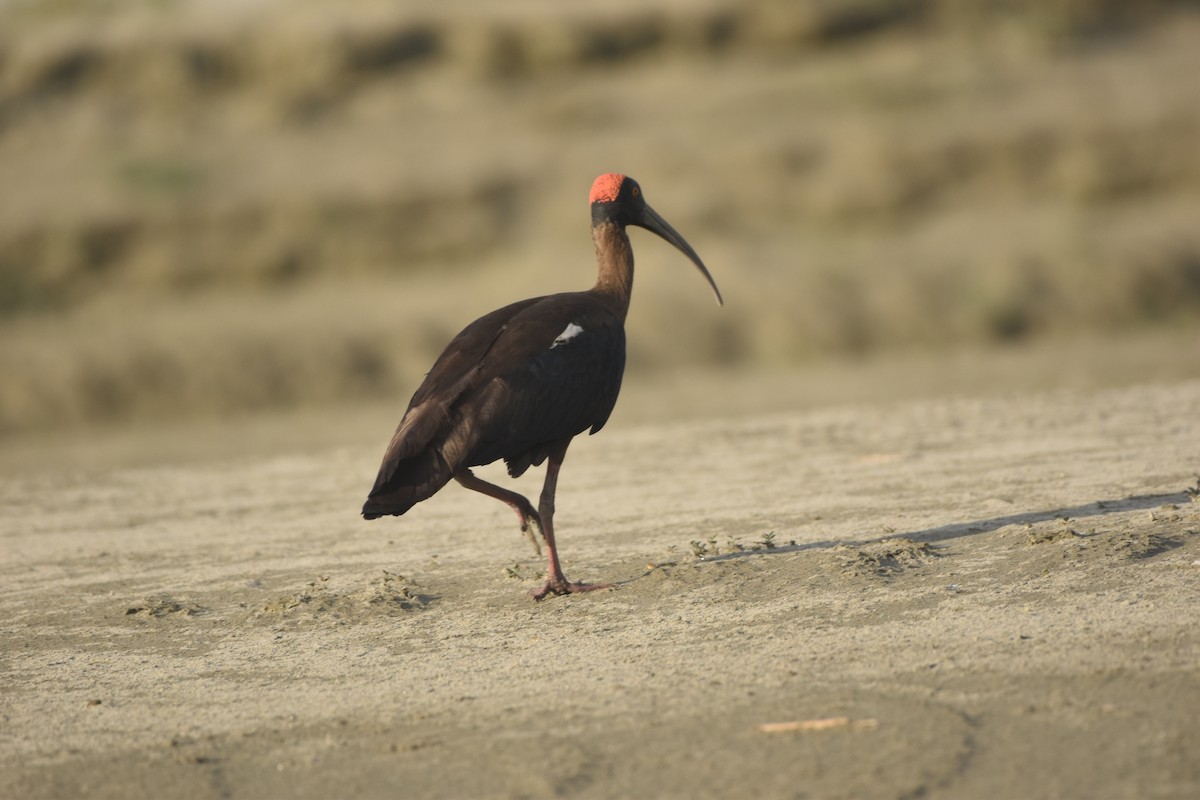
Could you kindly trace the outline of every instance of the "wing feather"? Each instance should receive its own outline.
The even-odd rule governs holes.
[[[591,293],[572,293],[531,299],[501,308],[475,321],[452,339],[416,391],[386,451],[370,498],[397,498],[383,513],[400,513],[438,491],[459,468],[485,464],[504,457],[515,476],[545,459],[549,445],[587,430],[598,431],[608,419],[619,391],[625,356],[623,321]]]

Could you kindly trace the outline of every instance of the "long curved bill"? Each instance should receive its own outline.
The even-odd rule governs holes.
[[[719,305],[723,305],[723,298],[714,280],[698,255],[676,230],[649,206],[644,205],[642,218],[636,224],[656,234],[671,244],[684,254],[695,264],[710,286]]]

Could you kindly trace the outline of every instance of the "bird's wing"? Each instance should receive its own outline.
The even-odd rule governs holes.
[[[570,437],[590,427],[595,432],[605,423],[615,402],[624,365],[624,334],[620,321],[600,309],[583,293],[535,298],[506,306],[475,321],[455,337],[439,357],[414,396],[387,449],[375,484],[378,489],[390,484],[401,462],[420,456],[435,442],[449,468],[482,464],[524,453],[536,445]]]
[[[511,322],[523,312],[545,298],[533,298],[505,306],[481,317],[466,327],[449,343],[435,362],[410,402],[410,409],[433,398],[448,404],[455,403],[465,391],[478,383],[487,370],[483,369],[485,361],[498,341],[506,337]]]
[[[519,473],[531,461],[539,464],[544,454],[535,449],[529,460],[521,460],[532,448],[571,437],[591,427],[594,433],[604,425],[616,402],[624,366],[625,342],[622,321],[583,302],[574,305],[561,299],[549,308],[531,307],[528,312],[513,319],[508,330],[488,355],[490,379],[463,401],[463,411],[471,416],[475,435],[467,457],[469,464],[483,464],[503,457],[510,462],[510,470]]]
[[[489,379],[483,365],[489,352],[504,333],[509,320],[542,298],[533,298],[498,309],[476,320],[461,331],[447,346],[438,358],[415,393],[385,452],[376,484],[377,488],[388,482],[400,462],[419,454],[427,447],[450,420],[451,409],[468,392],[482,381]]]

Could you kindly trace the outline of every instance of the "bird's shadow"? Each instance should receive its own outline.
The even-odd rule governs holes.
[[[886,535],[859,539],[826,540],[799,544],[791,544],[740,550],[700,558],[696,563],[710,563],[761,556],[779,555],[812,550],[829,549],[840,546],[859,546],[888,539],[903,538],[918,542],[939,542],[987,533],[1012,525],[1032,525],[1056,519],[1068,520],[1083,519],[1111,514],[1151,509],[1166,505],[1191,503],[1194,498],[1190,491],[1169,493],[1138,495],[1117,499],[1095,501],[1081,505],[1039,511],[1023,512],[973,521],[949,524],[937,527],[903,533],[897,532]]]

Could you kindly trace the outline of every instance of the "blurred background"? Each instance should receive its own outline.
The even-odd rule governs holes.
[[[587,6],[544,0],[424,0],[321,3],[279,0],[0,0],[0,435],[384,400],[400,408],[448,338],[481,313],[524,296],[590,287],[595,276],[586,194],[596,174],[617,170],[639,179],[650,202],[702,254],[727,298],[720,310],[686,259],[647,233],[633,232],[639,270],[629,326],[630,372],[658,378],[673,371],[786,373],[809,365],[988,352],[1087,340],[1097,353],[1149,335],[1165,363],[1195,376],[1200,328],[1200,3],[1177,0],[617,0]]]

